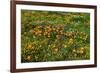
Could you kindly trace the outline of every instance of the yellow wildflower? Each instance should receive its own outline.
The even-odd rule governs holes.
[[[27,48],[30,49],[32,48],[32,45],[30,43]]]
[[[85,48],[81,47],[80,49],[80,53],[83,54],[85,50]]]
[[[28,55],[26,59],[29,61],[33,60],[32,59],[32,56],[29,55],[29,57]]]
[[[67,45],[63,45],[65,49],[67,46]]]
[[[69,40],[68,44],[73,44],[73,39],[72,38],[70,39]]]
[[[77,52],[75,51],[77,50],[73,49],[73,53]]]

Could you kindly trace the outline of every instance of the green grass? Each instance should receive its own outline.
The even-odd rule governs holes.
[[[88,13],[67,12],[63,12],[45,11],[36,11],[26,10],[22,10],[21,13],[21,61],[22,63],[29,62],[41,62],[56,61],[60,61],[77,60],[83,60],[90,59],[90,14]]]

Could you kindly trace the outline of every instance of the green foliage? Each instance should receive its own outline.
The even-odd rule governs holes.
[[[21,13],[21,62],[35,62],[52,61],[59,61],[76,60],[83,60],[90,59],[90,15],[89,13],[85,13],[67,12],[63,12],[45,11],[36,11],[26,10],[22,10]]]

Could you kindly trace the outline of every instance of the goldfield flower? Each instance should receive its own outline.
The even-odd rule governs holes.
[[[54,51],[57,52],[58,52],[58,48],[55,48]]]
[[[24,32],[24,36],[25,35],[28,33]]]
[[[33,33],[37,36],[41,36],[42,35],[42,31],[41,30],[37,30]]]
[[[67,45],[64,44],[64,46],[63,44],[64,48],[67,48]]]
[[[28,32],[32,33],[36,32],[32,29]]]
[[[62,34],[63,34],[63,30],[58,31]]]
[[[88,36],[87,35],[82,39],[87,40]]]
[[[72,32],[65,32],[64,35],[66,36],[70,36],[68,37],[72,36]]]
[[[54,32],[56,29],[54,26],[53,28]]]
[[[31,49],[33,47],[30,43],[27,47],[29,49]]]
[[[45,27],[48,29],[52,27],[49,25]]]
[[[28,55],[26,59],[29,61],[33,60],[32,59],[32,56],[30,55]]]
[[[40,37],[42,34],[39,34]]]
[[[36,26],[37,30],[38,29],[42,28],[42,26]]]
[[[77,55],[75,52],[74,56],[76,57]]]
[[[74,53],[77,51],[74,49],[71,51]]]
[[[51,47],[55,48],[57,46],[55,44]]]
[[[72,32],[70,32],[69,31],[68,36],[72,36]]]
[[[55,48],[52,50],[53,54],[57,54],[58,52],[58,48]]]
[[[55,37],[59,39],[60,37],[60,35],[55,35],[57,36]]]
[[[84,50],[83,46],[82,48],[81,46],[80,50]]]
[[[46,31],[45,30],[44,35],[47,35],[49,33]]]
[[[46,36],[49,38],[50,38],[50,35]]]
[[[67,36],[69,34],[66,32],[64,32],[64,35]]]
[[[57,28],[57,30],[64,30],[64,27],[60,25],[58,25]]]
[[[73,44],[74,40],[71,38],[70,37],[68,44]]]
[[[83,54],[85,52],[82,50],[80,50],[80,54]]]
[[[85,48],[81,47],[80,50],[80,54],[83,54],[85,52]]]
[[[42,47],[42,45],[38,46],[41,47]]]
[[[50,28],[48,28],[47,31],[50,32],[53,30]]]

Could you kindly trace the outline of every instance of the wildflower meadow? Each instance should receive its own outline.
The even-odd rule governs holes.
[[[77,12],[70,12],[52,11],[46,11],[28,10],[21,10],[21,61],[22,63],[31,62],[41,62],[58,61],[64,61],[81,60],[85,60],[90,59],[90,15],[89,13]]]

